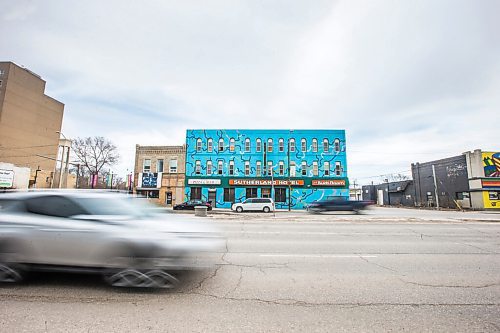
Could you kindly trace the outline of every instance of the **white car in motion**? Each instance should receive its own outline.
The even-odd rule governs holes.
[[[236,203],[232,205],[231,209],[236,212],[240,213],[244,211],[262,211],[268,213],[274,210],[274,201],[270,198],[249,198],[244,201],[240,203]]]

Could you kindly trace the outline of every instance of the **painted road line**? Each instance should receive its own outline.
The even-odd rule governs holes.
[[[315,255],[311,254],[310,255],[298,254],[260,254],[261,257],[290,257],[311,258],[375,258],[378,256],[374,255],[339,255],[319,254]]]

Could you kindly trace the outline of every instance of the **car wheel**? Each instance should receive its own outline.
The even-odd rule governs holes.
[[[171,274],[163,270],[158,269],[144,270],[140,270],[133,268],[127,268],[119,270],[121,269],[105,272],[104,277],[105,281],[110,285],[114,287],[127,287],[150,288],[173,288],[180,282],[177,278]]]
[[[266,205],[263,209],[264,214],[265,213],[269,213],[270,212],[270,208],[267,206]]]
[[[243,208],[240,206],[239,205],[236,209],[237,212],[239,213],[243,212]]]
[[[0,263],[0,283],[11,283],[20,282],[23,278],[23,273],[21,268],[19,265],[8,263]]]

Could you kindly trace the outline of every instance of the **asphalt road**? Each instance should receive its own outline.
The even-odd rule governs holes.
[[[455,217],[446,213],[433,215],[377,210],[365,215],[311,215],[291,213],[234,215],[214,214],[205,222],[217,225],[227,236],[226,252],[220,254],[220,263],[212,269],[185,278],[185,282],[175,290],[148,291],[115,289],[105,286],[99,277],[50,274],[33,278],[27,283],[0,287],[0,332],[270,332],[373,332],[500,332],[500,222],[480,222],[498,219],[498,215]]]

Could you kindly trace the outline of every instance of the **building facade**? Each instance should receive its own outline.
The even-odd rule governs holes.
[[[467,175],[470,191],[470,203],[473,209],[500,210],[500,152],[484,152],[478,149],[471,152],[464,152],[467,168]]]
[[[11,62],[0,62],[0,162],[11,163],[19,167],[26,167],[31,169],[30,182],[31,187],[36,182],[36,187],[51,187],[53,181],[58,155],[58,148],[64,110],[64,104],[44,94],[46,82],[36,74]]]
[[[349,186],[347,174],[345,130],[231,130],[227,129],[199,130],[187,130],[186,139],[186,172],[185,195],[186,199],[200,199],[211,201],[214,207],[230,208],[233,202],[240,202],[250,197],[273,197],[277,209],[303,209],[312,201],[336,197],[349,198]]]
[[[383,206],[383,205],[406,206],[412,207],[416,205],[415,201],[416,199],[415,192],[415,188],[412,180],[401,180],[403,181],[388,182],[375,185],[366,185],[362,186],[362,199],[373,201],[378,205]]]
[[[144,146],[136,145],[134,180],[134,191],[136,194],[143,195],[162,205],[171,206],[184,201],[185,163],[186,151],[185,146]]]

